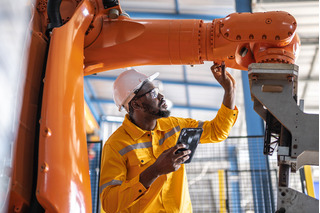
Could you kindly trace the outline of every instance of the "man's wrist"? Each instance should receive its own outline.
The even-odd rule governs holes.
[[[155,164],[152,164],[151,166],[147,168],[147,169],[151,170],[149,172],[151,173],[153,178],[156,178],[160,176],[161,175],[157,168]]]
[[[144,185],[145,188],[149,188],[150,186],[160,175],[156,168],[153,163],[153,165],[149,166],[146,170],[141,173],[139,179],[140,183]]]
[[[235,106],[235,95],[234,93],[230,94],[225,93],[224,96],[223,100],[223,104],[228,108],[234,110]]]
[[[235,93],[235,88],[227,88],[229,89],[224,89],[224,93],[228,95],[234,95]]]

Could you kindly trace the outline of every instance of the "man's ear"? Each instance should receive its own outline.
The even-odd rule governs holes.
[[[130,103],[132,107],[132,108],[136,110],[136,109],[140,109],[142,107],[139,105],[140,104],[136,102],[138,101],[134,100],[130,102]]]

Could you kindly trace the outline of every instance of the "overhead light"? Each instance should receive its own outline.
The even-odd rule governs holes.
[[[112,122],[123,122],[124,118],[125,117],[119,116],[103,116],[102,119],[103,121]]]

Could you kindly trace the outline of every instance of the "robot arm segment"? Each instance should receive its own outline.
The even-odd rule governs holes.
[[[93,22],[92,33],[89,30],[85,42],[85,75],[108,70],[132,66],[149,65],[194,64],[200,64],[206,61],[214,61],[218,63],[225,61],[227,67],[238,69],[247,70],[249,64],[259,62],[294,63],[299,49],[300,43],[299,39],[295,32],[297,24],[294,18],[289,14],[285,12],[267,12],[263,13],[235,13],[221,19],[214,20],[210,23],[205,23],[201,20],[133,20],[125,16],[121,16],[113,19],[100,13]]]
[[[298,36],[295,33],[297,24],[294,18],[288,12],[274,11],[271,12],[257,13],[235,13],[230,15],[225,18],[214,20],[215,23],[213,53],[214,60],[218,58],[226,61],[228,67],[240,69],[239,68],[246,70],[248,69],[248,65],[252,63],[266,63],[271,62],[290,63],[290,64],[294,63],[299,49],[300,43]],[[222,55],[224,48],[226,52]]]

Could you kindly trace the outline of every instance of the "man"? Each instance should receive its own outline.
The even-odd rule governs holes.
[[[120,74],[114,83],[114,99],[119,109],[125,108],[128,113],[123,123],[110,137],[103,148],[100,184],[100,197],[103,209],[107,212],[179,212],[183,213],[192,212],[192,208],[188,188],[184,163],[189,157],[190,150],[175,152],[185,146],[181,144],[176,145],[181,128],[203,127],[203,132],[199,143],[211,143],[223,141],[227,138],[230,130],[236,120],[238,112],[235,106],[235,81],[229,73],[225,71],[224,63],[220,65],[210,67],[214,76],[224,89],[225,93],[222,106],[213,120],[203,122],[192,119],[170,117],[164,97],[151,82],[157,77],[157,73],[149,77],[134,70],[129,70]]]

